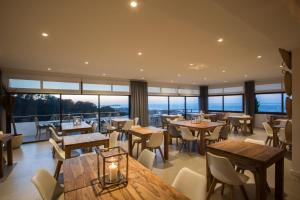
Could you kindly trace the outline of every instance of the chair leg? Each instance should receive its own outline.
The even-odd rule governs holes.
[[[209,200],[210,198],[210,197],[214,191],[214,189],[217,183],[217,181],[214,177],[210,186],[209,185],[209,190],[207,194],[206,200]]]
[[[137,156],[138,158],[139,150],[139,143],[137,143]]]
[[[267,136],[267,138],[265,142],[266,146],[267,145],[269,140],[269,136]]]
[[[157,148],[159,149],[160,154],[163,161],[165,162],[165,160],[162,152],[161,147]]]
[[[224,193],[225,184],[223,183],[222,183],[221,193],[222,197]]]
[[[60,171],[61,167],[63,163],[63,161],[59,160],[58,160],[55,172],[54,177],[57,181]]]
[[[246,200],[249,200],[248,196],[245,189],[244,185],[240,185],[240,188],[242,192],[244,197],[245,197]]]

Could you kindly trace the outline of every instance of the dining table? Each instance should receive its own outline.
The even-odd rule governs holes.
[[[247,134],[248,131],[247,130],[248,127],[246,126],[248,125],[247,122],[248,121],[250,120],[252,124],[252,121],[253,117],[248,115],[233,115],[228,117],[229,119],[232,118],[237,119],[243,121],[242,126],[242,130],[243,134]],[[253,130],[251,128],[250,132],[251,130],[251,134],[253,134]]]
[[[172,120],[173,120],[184,117],[182,115],[168,114],[162,114],[161,117],[162,124],[162,128],[165,128],[165,125],[169,124],[168,123],[167,119]]]
[[[284,196],[284,151],[281,149],[263,145],[246,142],[242,140],[234,139],[229,139],[217,143],[211,144],[207,146],[207,152],[209,152],[219,156],[226,157],[234,164],[246,170],[250,170],[254,175],[256,190],[256,200],[263,200],[267,199],[268,188],[267,179],[267,169],[275,163],[275,200],[282,200]],[[207,182],[208,188],[212,181],[212,175],[209,168],[207,163],[206,171],[207,177]]]
[[[171,200],[189,200],[185,195],[178,191],[173,187],[165,183],[163,180],[130,156],[128,158],[128,184],[124,187],[118,187],[110,189],[103,189],[99,182],[97,170],[97,154],[86,154],[86,155],[66,160],[63,165],[64,177],[64,200],[69,200],[143,200],[147,199],[156,200],[166,199]],[[101,167],[102,161],[100,158],[99,164]]]
[[[172,125],[186,127],[193,131],[198,131],[200,136],[199,152],[201,155],[205,155],[205,145],[206,147],[205,140],[205,133],[219,126],[223,126],[227,124],[224,122],[206,122],[208,121],[193,122],[193,120],[185,120],[183,121],[179,121],[171,122]]]
[[[3,144],[6,144],[7,158],[7,164],[8,166],[12,166],[13,164],[13,157],[12,144],[12,140],[13,136],[12,134],[8,134],[4,133],[5,134],[0,134],[0,177],[1,179],[4,175],[4,165],[3,148]]]
[[[88,133],[92,132],[92,127],[91,125],[86,123],[87,122],[81,122],[80,124],[76,125],[72,122],[65,122],[61,124],[61,128],[63,135],[68,135],[66,134],[77,132],[84,133]]]
[[[132,119],[127,118],[117,117],[115,118],[114,118],[110,121],[112,121],[112,125],[118,129],[118,130],[122,128],[122,126],[128,121]]]
[[[103,145],[106,148],[110,147],[109,146],[109,137],[103,134],[99,133],[87,133],[89,134],[72,135],[63,137],[63,145],[66,159],[72,158],[71,157],[71,151],[75,149],[88,148],[90,148],[99,146]]]
[[[160,128],[149,126],[147,127],[135,127],[130,129],[128,133],[128,147],[129,155],[132,156],[132,135],[134,135],[140,138],[141,138],[141,146],[142,150],[146,148],[146,143],[152,134],[161,133],[165,134],[164,135],[164,151],[163,156],[164,154],[164,160],[168,160],[169,154],[168,146],[169,136],[167,132]]]

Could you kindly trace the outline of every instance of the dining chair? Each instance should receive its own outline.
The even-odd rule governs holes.
[[[58,131],[56,126],[52,123],[51,123],[49,127],[52,127],[54,131],[55,131],[57,135],[61,136],[64,134],[60,131]]]
[[[252,120],[250,119],[248,120],[246,120],[246,124],[251,133],[253,133]],[[239,120],[239,122],[242,126],[245,122],[245,120]],[[243,115],[246,117],[250,117],[250,115]]]
[[[209,143],[207,144],[213,143],[219,141],[220,137],[220,132],[223,127],[224,126],[217,126],[210,135],[205,137],[205,140]]]
[[[50,126],[49,128],[51,136],[52,139],[58,144],[62,143],[63,141],[63,137],[58,135],[57,134],[55,130],[54,131],[53,127]],[[55,155],[55,149],[53,145],[52,147],[52,156],[54,159]]]
[[[179,171],[174,180],[172,184],[173,187],[177,190],[182,193],[190,199],[193,200],[205,200],[206,196],[206,177],[191,170],[185,167]]]
[[[124,134],[125,134],[125,138],[127,138],[128,132],[134,124],[133,120],[128,120],[128,122],[127,120],[121,130],[122,134],[121,135],[121,139],[122,139]]]
[[[172,139],[175,138],[176,140],[176,146],[178,146],[178,139],[182,138],[181,137],[181,134],[179,130],[178,131],[177,127],[171,124],[169,124],[167,128],[167,131],[169,135],[170,143],[172,146]]]
[[[237,133],[238,133],[238,130],[241,129],[241,125],[238,118],[230,118],[231,130],[234,129],[234,132]]]
[[[233,187],[235,186],[239,186],[245,199],[249,199],[245,190],[244,185],[247,182],[248,178],[246,175],[236,172],[231,162],[225,157],[218,156],[213,154],[209,152],[207,152],[206,157],[207,155],[207,160],[209,169],[213,177],[211,185],[210,184],[208,192],[207,197],[208,200],[212,194],[217,183],[222,183],[222,192],[221,192],[223,195],[224,188],[224,184],[230,185],[231,189],[231,199],[235,199],[233,197]]]
[[[112,126],[110,122],[106,122],[105,121],[104,126],[106,129],[106,135],[107,135],[117,130],[118,129],[114,126]]]
[[[139,162],[144,166],[149,169],[152,170],[155,157],[155,153],[152,152],[147,149],[144,149],[138,157],[138,162]]]
[[[97,132],[98,124],[97,122],[93,122],[92,125],[92,133],[96,133]]]
[[[219,139],[222,140],[227,140],[228,139],[228,135],[229,135],[231,131],[230,124],[227,124],[223,126],[220,132]]]
[[[49,172],[43,169],[39,169],[32,178],[31,180],[33,184],[34,184],[43,200],[63,200],[64,198],[64,191],[63,187],[59,184],[58,183],[55,178],[53,178]]]
[[[265,142],[261,140],[257,140],[249,138],[247,138],[243,141],[255,144],[264,145],[265,145]]]
[[[181,135],[182,139],[182,143],[180,148],[179,151],[180,153],[184,146],[185,148],[187,144],[188,146],[189,151],[191,151],[191,147],[190,143],[197,141],[198,138],[195,136],[193,136],[193,135],[189,128],[185,127],[180,127]]]
[[[163,142],[163,137],[164,137],[162,132],[157,132],[159,133],[152,133],[149,139],[146,143],[146,148],[150,149],[151,151],[154,150],[156,154],[156,149],[158,149],[160,153],[162,160],[165,161],[164,158],[161,148],[162,147],[160,147]]]
[[[139,122],[139,117],[135,117],[134,120],[134,125],[137,126]]]
[[[140,137],[133,135],[132,136],[132,140],[133,144],[132,147],[132,151],[134,148],[136,144],[137,146],[137,151],[136,149],[137,153],[136,155],[138,158],[139,154],[139,147],[142,141]],[[139,128],[142,126],[136,125],[138,126],[134,125],[136,126],[132,126],[132,128]]]
[[[118,140],[119,132],[115,131],[113,131],[113,132],[109,134],[109,147],[117,147],[118,145]]]
[[[41,125],[37,116],[34,117],[34,118],[36,130],[36,134],[35,137],[38,137],[39,140],[41,136],[43,129],[45,132],[45,134],[47,134],[47,130],[48,126]]]
[[[267,138],[265,142],[266,146],[268,144],[270,146],[273,140],[273,130],[269,123],[268,122],[264,122],[262,123],[264,128],[267,135]]]
[[[284,133],[285,134],[280,134],[279,139],[280,143],[280,147],[285,150],[286,150],[287,145],[288,146],[292,146],[292,123],[291,121],[287,121],[285,126]]]

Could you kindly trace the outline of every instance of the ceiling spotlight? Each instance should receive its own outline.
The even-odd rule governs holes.
[[[224,41],[223,38],[219,38],[217,41],[220,43],[222,43]]]
[[[87,61],[85,61],[84,64],[88,65],[90,63]]]
[[[177,77],[181,77],[181,74],[179,73],[178,72]]]
[[[261,59],[262,57],[263,56],[259,55],[258,54],[257,59]]]
[[[193,66],[195,65],[192,63],[188,65]]]
[[[44,37],[48,37],[49,36],[48,33],[43,32],[41,35]]]
[[[138,52],[137,55],[140,56],[144,54],[142,52]]]
[[[175,81],[173,80],[169,81],[172,83]]]
[[[48,67],[47,70],[50,71],[53,69],[50,67]]]
[[[135,1],[131,1],[130,4],[130,5],[132,8],[136,8],[138,5],[139,4]]]
[[[140,79],[144,80],[146,78],[143,77]]]
[[[278,66],[281,68],[283,68],[283,65]]]
[[[227,72],[225,71],[227,70],[222,70],[223,73]]]
[[[144,70],[145,69],[140,69],[140,72],[143,72]]]
[[[246,78],[249,76],[246,74],[243,76]]]
[[[107,74],[106,73],[102,73],[102,76],[106,76]]]
[[[207,80],[206,76],[205,78],[204,76],[203,80]]]
[[[229,82],[225,80],[224,83],[225,83]]]

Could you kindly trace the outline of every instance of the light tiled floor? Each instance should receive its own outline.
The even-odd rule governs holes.
[[[25,200],[40,199],[39,195],[30,180],[38,168],[45,168],[53,173],[55,168],[56,162],[51,156],[50,145],[46,142],[39,142],[41,143],[27,144],[22,146],[21,149],[14,150],[14,164],[13,168],[5,168],[6,176],[0,180],[0,200]],[[206,171],[206,163],[205,156],[201,156],[196,153],[189,153],[185,152],[179,153],[176,149],[176,145],[169,146],[170,150],[170,159],[165,163],[162,162],[159,153],[157,157],[153,171],[165,181],[166,183],[171,184],[179,170],[183,167],[187,167],[201,174],[205,175]],[[291,160],[287,158],[285,161],[285,174],[284,179],[286,198],[287,199],[295,200],[300,199],[300,180],[290,174],[289,170],[291,166]],[[254,199],[255,191],[254,183],[252,174],[248,172],[245,173],[250,176],[249,185],[245,186],[250,199]],[[221,196],[219,188],[216,188],[215,194],[213,195],[211,199],[229,199],[229,189],[225,187],[225,192],[224,196]],[[271,188],[274,188],[274,167],[270,167],[268,170],[268,182]],[[250,138],[264,140],[265,136],[263,130],[256,129],[254,135],[249,136]],[[242,198],[239,190],[235,190],[235,199],[244,199]],[[236,136],[232,134],[230,137],[235,138],[245,138],[242,136]],[[120,142],[121,146],[127,147],[127,142]],[[273,199],[271,195],[269,199]]]

